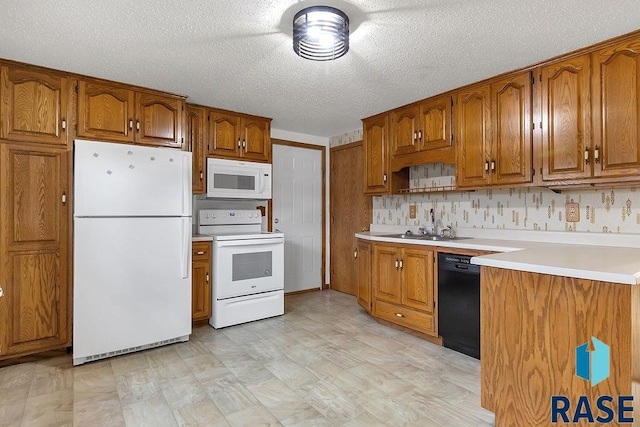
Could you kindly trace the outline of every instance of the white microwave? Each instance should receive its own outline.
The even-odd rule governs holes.
[[[247,199],[262,200],[271,199],[272,192],[271,187],[271,178],[272,165],[270,164],[213,158],[207,158],[207,197],[212,198],[235,199]]]

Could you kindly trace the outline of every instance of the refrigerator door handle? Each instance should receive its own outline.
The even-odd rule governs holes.
[[[182,245],[181,268],[181,276],[184,280],[189,277],[189,256],[191,252],[191,229],[190,218],[181,218],[182,222]]]
[[[183,202],[182,211],[184,216],[191,216],[191,182],[192,162],[190,156],[186,154],[182,156],[182,204]]]

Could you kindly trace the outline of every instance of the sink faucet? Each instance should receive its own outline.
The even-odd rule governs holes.
[[[437,235],[437,225],[435,221],[435,215],[433,207],[432,209],[430,209],[431,230],[431,232],[434,234],[432,235]]]
[[[449,225],[447,226],[441,230],[440,236],[443,238],[445,237],[445,232],[447,233],[449,238],[451,239],[455,238],[455,234],[452,225]]]

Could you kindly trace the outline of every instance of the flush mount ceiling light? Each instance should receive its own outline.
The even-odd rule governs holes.
[[[336,60],[346,54],[349,49],[349,19],[345,13],[335,8],[327,6],[314,6],[303,9],[296,14],[293,20],[293,48],[296,54],[303,58],[318,61]]]

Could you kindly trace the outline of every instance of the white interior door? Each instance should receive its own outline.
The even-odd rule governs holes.
[[[285,236],[285,292],[322,288],[322,151],[318,150],[275,144],[273,150],[273,230],[279,229]]]

